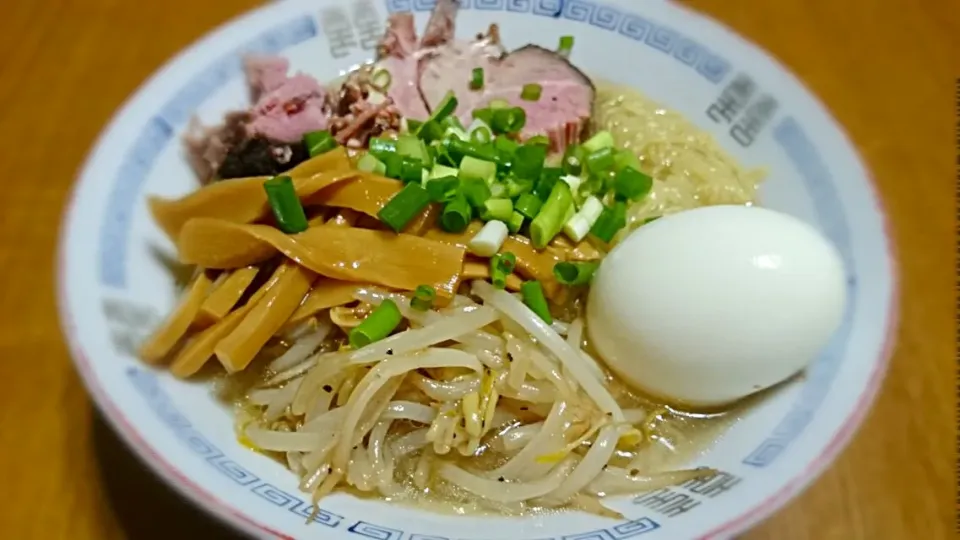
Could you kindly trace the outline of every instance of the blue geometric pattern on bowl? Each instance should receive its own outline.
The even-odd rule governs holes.
[[[194,111],[207,97],[242,72],[239,57],[246,52],[276,53],[317,36],[318,30],[312,15],[299,16],[261,34],[236,51],[223,56],[195,76],[148,121],[126,153],[112,187],[100,235],[100,284],[117,290],[126,288],[127,235],[134,207],[153,163]],[[713,84],[723,79],[732,68],[729,62],[674,30],[613,8],[582,0],[466,0],[465,8],[531,13],[538,16],[563,17],[613,31],[665,53],[696,70]],[[218,472],[275,506],[282,507],[299,518],[310,517],[311,504],[266,482],[232,460],[194,429],[158,385],[154,373],[130,367],[126,373],[136,389],[179,439]],[[853,269],[849,228],[832,183],[832,177],[816,148],[796,119],[786,116],[773,128],[772,137],[793,163],[815,205],[820,226],[841,252],[848,269]],[[831,386],[845,349],[852,322],[849,306],[854,304],[857,289],[855,277],[849,278],[849,305],[844,323],[819,361],[810,369],[799,399],[771,435],[742,461],[757,468],[771,464],[806,427]],[[360,537],[388,540],[456,540],[441,537],[412,534],[322,511],[312,520],[326,527],[343,528]],[[604,529],[546,540],[619,540],[632,538],[661,527],[658,523],[646,517]],[[433,8],[433,0],[386,0],[389,11],[425,11]]]

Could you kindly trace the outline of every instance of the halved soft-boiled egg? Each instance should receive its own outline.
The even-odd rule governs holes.
[[[710,206],[670,215],[648,224],[629,235],[604,259],[593,280],[587,308],[587,327],[592,344],[609,368],[638,390],[675,402],[700,407],[712,407],[730,403],[783,381],[799,371],[816,358],[840,324],[846,304],[845,272],[839,253],[815,228],[792,216],[759,207],[733,206]]]

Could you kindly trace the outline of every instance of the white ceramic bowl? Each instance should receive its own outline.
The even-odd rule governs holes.
[[[734,427],[698,462],[730,473],[706,485],[686,485],[614,504],[630,521],[620,522],[573,512],[533,519],[445,516],[338,495],[324,501],[324,511],[308,526],[310,507],[292,475],[276,463],[237,445],[228,411],[215,402],[206,386],[180,382],[137,361],[128,351],[172,307],[175,300],[174,279],[157,254],[173,254],[173,248],[152,223],[145,206],[146,194],[180,195],[196,187],[177,140],[194,112],[207,122],[217,121],[226,110],[246,105],[239,58],[244,51],[278,52],[290,58],[294,67],[326,80],[371,57],[388,11],[414,10],[422,27],[434,0],[293,0],[267,5],[222,27],[172,60],[144,85],[108,125],[83,168],[63,222],[58,268],[59,309],[65,334],[86,386],[119,433],[159,475],[198,505],[244,532],[261,537],[323,538],[336,540],[569,539],[587,540],[720,538],[731,536],[771,514],[808,484],[839,453],[868,409],[882,378],[896,326],[896,275],[885,220],[867,171],[840,127],[794,76],[763,52],[714,21],[660,0],[465,0],[457,34],[466,37],[497,21],[509,48],[532,42],[553,46],[560,35],[576,35],[573,60],[591,74],[635,86],[699,124],[745,164],[769,166],[771,174],[762,190],[761,203],[816,224],[841,252],[849,272],[849,306],[841,330],[804,378],[784,389]],[[723,103],[751,94],[735,115]]]

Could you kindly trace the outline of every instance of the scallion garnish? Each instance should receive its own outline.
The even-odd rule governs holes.
[[[358,349],[385,338],[397,328],[403,319],[401,312],[393,301],[389,299],[385,299],[357,326],[352,329],[349,334],[349,342],[354,349]]]
[[[529,144],[525,144],[516,148],[511,166],[511,172],[518,178],[533,181],[539,178],[547,155],[547,147],[541,145]]]
[[[489,108],[494,110],[499,109],[504,109],[510,107],[510,103],[506,100],[501,98],[497,98],[490,101],[488,105]]]
[[[473,129],[470,133],[470,139],[473,144],[485,144],[491,142],[493,136],[489,127],[481,125]]]
[[[454,113],[458,105],[458,101],[453,91],[449,90],[442,101],[434,110],[430,118],[432,120],[438,123],[442,123],[447,117]]]
[[[604,148],[612,148],[616,145],[612,135],[609,131],[603,130],[598,132],[585,142],[583,143],[583,147],[590,153],[595,152]]]
[[[482,121],[488,125],[491,123],[493,116],[493,110],[488,107],[486,108],[474,109],[471,114],[474,119]]]
[[[634,201],[639,200],[646,196],[652,188],[653,182],[651,177],[629,166],[627,166],[618,172],[615,177],[614,186],[615,192],[618,197]]]
[[[489,220],[475,235],[467,244],[467,249],[473,254],[482,257],[492,257],[500,250],[509,233],[507,225],[503,221],[497,220]]]
[[[599,217],[591,229],[590,234],[604,242],[609,243],[613,238],[626,224],[626,204],[621,201],[616,201],[612,206],[604,208]]]
[[[534,247],[538,249],[544,249],[549,243],[560,231],[565,223],[569,212],[574,209],[574,202],[572,193],[569,186],[564,182],[558,180],[554,185],[548,197],[540,211],[530,224],[530,236]]]
[[[525,144],[530,145],[540,145],[550,147],[550,140],[547,136],[543,135],[536,135],[525,140]]]
[[[519,232],[522,227],[525,220],[525,216],[514,209],[511,218],[507,223],[509,234],[515,234]]]
[[[486,202],[492,195],[491,189],[485,181],[476,179],[461,180],[461,192],[466,198],[470,205],[478,209],[483,209]]]
[[[460,180],[455,176],[446,176],[438,178],[431,178],[425,183],[425,187],[432,201],[444,203],[453,199],[459,191],[460,187]]]
[[[443,146],[446,150],[447,154],[455,163],[459,163],[465,155],[482,160],[493,162],[498,161],[498,156],[493,146],[488,144],[477,144],[454,137],[443,140]]]
[[[581,174],[586,156],[586,152],[583,147],[577,144],[572,144],[566,148],[562,161],[562,169],[565,174],[576,176]]]
[[[632,151],[628,149],[623,149],[615,152],[615,162],[614,169],[617,171],[629,166],[640,171],[641,168],[641,162],[638,156]]]
[[[392,76],[390,72],[383,68],[379,68],[371,75],[371,83],[382,91],[388,90],[392,81]]]
[[[531,180],[517,178],[512,176],[505,182],[506,192],[506,196],[512,199],[529,192],[533,190],[534,184]]]
[[[357,163],[357,169],[362,171],[369,172],[381,175],[384,175],[386,171],[386,165],[371,154],[367,153],[360,158]]]
[[[511,107],[507,108],[501,108],[494,111],[492,120],[490,124],[494,131],[499,133],[512,134],[518,133],[524,126],[526,121],[526,114],[523,108],[517,107]]]
[[[459,175],[460,179],[465,181],[472,180],[479,180],[490,183],[495,179],[497,171],[496,163],[480,159],[467,155],[462,160],[459,169]]]
[[[395,232],[399,232],[430,203],[430,194],[418,183],[409,183],[388,201],[378,213],[378,218]]]
[[[302,232],[308,228],[308,223],[304,211],[294,187],[291,177],[287,176],[277,176],[264,182],[263,186],[266,192],[268,201],[279,228],[287,234],[294,234]]]
[[[405,117],[404,121],[406,122],[406,132],[416,134],[424,122],[419,120],[413,119],[406,119]]]
[[[494,287],[498,289],[504,289],[507,277],[512,274],[516,265],[516,256],[510,252],[504,252],[493,256],[490,260],[491,281]]]
[[[590,152],[587,156],[585,162],[588,171],[592,174],[598,174],[611,169],[614,165],[614,153],[612,148],[605,147],[598,150]],[[586,151],[586,146],[583,147]]]
[[[541,201],[546,201],[550,194],[554,186],[564,174],[562,169],[557,167],[545,167],[542,171],[539,179],[534,188],[533,193],[539,197]]]
[[[513,204],[511,200],[507,198],[489,198],[484,203],[483,209],[480,217],[486,221],[495,220],[505,222],[509,221],[512,216],[513,210]]]
[[[543,203],[539,197],[531,193],[524,193],[518,198],[514,206],[515,210],[524,216],[531,218],[535,218],[540,211]]]
[[[589,283],[599,265],[599,261],[567,261],[557,263],[552,270],[560,283],[566,285],[571,286],[584,285]]]
[[[396,140],[374,137],[369,140],[369,153],[384,163],[386,160],[385,156],[395,154],[397,153],[397,144]]]
[[[524,303],[532,311],[548,324],[552,324],[553,319],[548,306],[541,283],[538,281],[534,280],[524,282],[520,288],[521,295]]]
[[[459,194],[444,206],[443,210],[440,217],[440,225],[443,230],[448,232],[459,233],[466,229],[471,219],[472,215],[471,207],[466,198],[463,194]]]
[[[482,67],[477,67],[472,70],[472,74],[470,84],[470,88],[473,90],[481,90],[484,85],[484,71]]]
[[[415,290],[411,299],[410,306],[414,309],[420,311],[428,311],[432,306],[436,296],[436,291],[434,287],[427,285],[420,285]]]
[[[568,56],[572,50],[574,43],[574,37],[570,35],[566,35],[561,37],[559,41],[558,51],[561,55]]]
[[[522,99],[528,101],[536,101],[540,99],[542,92],[542,85],[535,83],[531,83],[529,84],[525,84],[522,89],[521,96]]]
[[[311,157],[314,157],[325,153],[337,147],[337,142],[328,130],[322,130],[307,133],[303,135],[303,143]]]

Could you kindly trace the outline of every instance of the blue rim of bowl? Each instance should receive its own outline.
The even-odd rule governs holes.
[[[724,32],[728,38],[764,56],[815,102],[829,117],[865,173],[871,198],[881,219],[886,255],[890,265],[891,297],[884,344],[865,387],[853,409],[818,456],[773,494],[750,509],[698,537],[699,540],[729,537],[745,530],[773,514],[815,480],[847,445],[865,417],[877,395],[891,358],[899,321],[900,290],[897,252],[886,213],[871,171],[864,163],[844,128],[834,119],[827,108],[806,85],[769,52],[741,36],[724,24],[683,5],[669,2],[688,17],[713,25]],[[155,473],[184,496],[225,523],[254,536],[290,539],[293,538],[256,521],[242,511],[232,507],[195,483],[174,465],[166,460],[142,438],[118,406],[103,389],[78,338],[67,301],[67,250],[69,235],[68,226],[75,212],[79,188],[78,184],[73,187],[60,224],[58,252],[56,262],[58,315],[72,356],[83,381],[97,405],[124,440]],[[164,65],[173,65],[193,51],[200,43],[215,36],[238,21],[254,17],[270,8],[269,4],[230,19],[169,59]],[[143,90],[161,76],[163,69],[159,69],[128,98],[98,137],[92,148],[99,148],[107,135],[137,100]],[[82,172],[88,169],[96,151],[91,151],[78,170]]]

